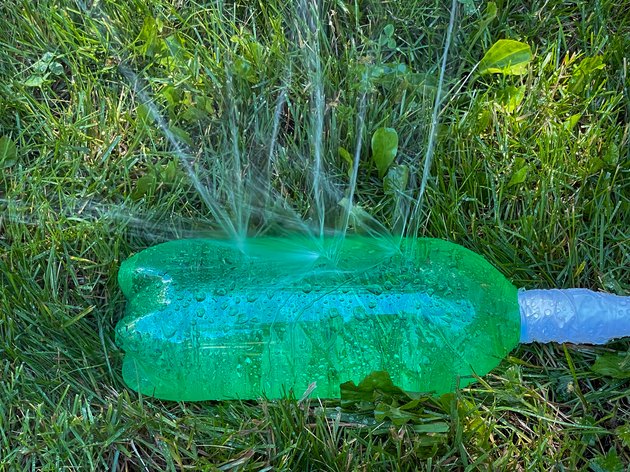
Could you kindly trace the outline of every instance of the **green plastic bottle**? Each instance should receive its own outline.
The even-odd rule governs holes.
[[[315,381],[314,395],[324,398],[339,398],[341,384],[349,380],[357,383],[374,371],[388,371],[395,385],[407,391],[441,394],[469,384],[492,369],[519,343],[520,319],[517,289],[481,256],[453,243],[435,239],[393,239],[353,236],[315,240],[297,236],[290,238],[255,238],[238,242],[206,239],[177,240],[148,248],[121,264],[118,281],[128,301],[125,317],[117,324],[116,341],[125,352],[123,376],[127,386],[148,396],[170,400],[202,400],[280,398],[292,389],[298,397]]]

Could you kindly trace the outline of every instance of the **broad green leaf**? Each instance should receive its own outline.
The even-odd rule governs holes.
[[[154,173],[145,174],[141,177],[135,182],[135,186],[131,194],[131,198],[134,200],[138,200],[145,196],[148,193],[154,192],[157,185],[157,179]]]
[[[601,158],[595,157],[588,163],[590,164],[587,169],[586,175],[590,175],[594,174],[598,172],[605,167],[605,163],[604,162]]]
[[[379,65],[374,65],[372,66],[368,66],[368,68],[369,76],[374,79],[377,79],[383,76],[387,73],[386,68],[386,67]]]
[[[419,400],[412,400],[408,408],[394,406],[395,404],[391,405],[383,402],[377,404],[374,411],[374,416],[377,421],[381,422],[388,418],[394,425],[399,426],[404,424],[414,419],[418,419],[420,417],[411,411],[419,402]]]
[[[254,83],[257,81],[257,76],[256,71],[246,59],[242,57],[238,56],[233,62],[234,72],[236,76],[244,80]]]
[[[165,47],[164,42],[160,41],[159,36],[163,28],[163,24],[160,19],[156,19],[148,15],[144,20],[143,26],[136,40],[140,45],[139,49],[141,54],[151,57],[161,52]]]
[[[183,129],[177,126],[173,125],[172,124],[169,128],[170,132],[179,140],[190,146],[193,144],[192,141],[190,134]]]
[[[612,166],[616,165],[619,161],[620,157],[620,152],[619,148],[615,143],[611,143],[603,154],[602,159],[607,165]]]
[[[530,46],[522,42],[508,39],[503,39],[497,41],[486,53],[478,65],[478,74],[482,75],[494,73],[500,73],[506,75],[522,75],[526,73],[529,64],[533,58]]]
[[[353,158],[349,151],[342,147],[338,147],[338,151],[339,155],[344,161],[348,166],[347,174],[349,177],[352,175],[354,163]]]
[[[568,131],[572,131],[573,129],[577,124],[582,116],[581,114],[575,114],[571,116],[563,123],[563,127]]]
[[[206,113],[210,114],[214,114],[216,113],[215,106],[215,101],[207,97],[203,96],[197,96],[196,99],[196,106],[199,108],[203,109]]]
[[[582,93],[588,83],[595,78],[599,70],[601,70],[605,68],[602,55],[584,58],[580,63],[573,71],[568,84],[568,91],[575,94],[579,94]]]
[[[513,168],[519,169],[523,167],[526,163],[526,160],[522,157],[517,157],[514,159]]]
[[[389,48],[396,48],[396,42],[393,36],[394,30],[394,26],[391,24],[387,24],[384,28],[382,33],[379,39],[380,46],[386,46]]]
[[[409,168],[405,165],[395,165],[390,168],[383,180],[383,186],[385,194],[392,195],[396,195],[405,191],[408,183],[409,175]]]
[[[591,369],[595,372],[601,375],[618,379],[630,379],[630,352],[623,354],[605,354],[597,357],[597,358]]]
[[[371,140],[372,156],[379,173],[379,177],[383,177],[397,155],[398,145],[398,135],[394,128],[379,128],[374,133]]]
[[[345,402],[359,402],[363,401],[370,402],[374,401],[384,394],[406,396],[405,392],[394,385],[388,372],[384,371],[375,371],[368,375],[360,382],[358,386],[352,381],[344,382],[340,387],[342,404]]]
[[[14,142],[7,136],[0,137],[0,167],[8,168],[16,164],[18,155],[17,148]]]
[[[49,71],[53,74],[59,76],[64,74],[64,70],[62,64],[58,62],[52,62],[49,66]]]
[[[243,35],[239,34],[231,37],[232,42],[238,45],[239,52],[245,60],[256,67],[260,67],[265,66],[265,58],[268,49],[259,42],[251,35]]]
[[[184,48],[183,41],[178,34],[171,34],[164,39],[165,50],[168,50],[170,58],[175,61],[179,64],[184,64],[186,57],[186,53]]]
[[[483,22],[484,26],[486,26],[496,18],[497,14],[497,7],[495,2],[491,1],[487,3],[486,8],[485,14]]]
[[[422,82],[422,77],[416,76],[406,64],[395,62],[389,63],[382,63],[367,65],[362,65],[360,69],[362,77],[366,77],[372,85],[384,86],[386,90],[398,90],[403,86],[413,86]],[[395,49],[395,42],[392,38],[393,43],[386,46]]]
[[[150,108],[148,104],[143,103],[139,105],[136,111],[137,119],[137,124],[143,127],[146,127],[155,121],[151,113]]]
[[[400,406],[399,409],[403,411],[409,411],[419,408],[417,407],[421,404],[422,400],[426,400],[426,398],[416,398]]]
[[[512,86],[508,86],[503,89],[497,94],[497,104],[501,110],[507,113],[513,113],[520,104],[524,98],[525,94],[525,86],[517,87]]]
[[[259,42],[253,39],[248,42],[246,51],[248,59],[255,65],[260,66],[264,65],[265,56],[266,52],[266,48]]]
[[[342,147],[338,147],[338,151],[339,155],[348,165],[352,167],[353,163],[353,159],[352,156],[349,151]]]
[[[195,106],[191,106],[186,109],[182,115],[182,119],[190,123],[203,121],[208,117],[208,113],[203,109]]]
[[[185,174],[179,167],[175,160],[171,160],[168,164],[161,166],[159,174],[162,182],[169,184],[174,184],[181,180],[185,179]]]
[[[483,108],[477,115],[477,120],[474,124],[474,131],[478,134],[483,134],[491,126],[493,118],[493,112],[487,108]]]
[[[182,93],[180,89],[171,85],[169,85],[160,91],[160,95],[164,97],[168,103],[169,107],[177,105],[181,102],[182,98]]]
[[[38,74],[41,75],[45,74],[49,68],[50,65],[53,61],[55,57],[53,53],[47,51],[38,61],[33,64],[32,68],[36,75]]]
[[[512,176],[508,184],[508,188],[509,187],[523,183],[526,179],[528,170],[528,166],[526,165],[517,170]]]
[[[45,83],[46,79],[46,77],[41,75],[31,75],[24,83],[25,86],[30,87],[40,87]]]

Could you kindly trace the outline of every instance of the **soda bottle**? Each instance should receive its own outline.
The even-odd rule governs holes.
[[[280,398],[291,390],[298,396],[315,382],[315,395],[324,398],[339,398],[341,384],[349,380],[357,383],[374,371],[388,371],[395,385],[407,391],[439,394],[466,386],[495,367],[521,340],[521,304],[538,323],[558,306],[557,298],[532,297],[520,292],[482,257],[458,245],[438,239],[379,238],[358,236],[315,238],[297,236],[286,238],[254,238],[237,241],[206,239],[177,240],[150,247],[122,263],[118,281],[128,301],[125,316],[116,326],[116,342],[124,352],[123,379],[131,389],[160,399],[184,401],[233,399]],[[526,332],[534,336],[542,329],[529,327]]]

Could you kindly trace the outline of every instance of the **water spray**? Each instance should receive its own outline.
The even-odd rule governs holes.
[[[292,389],[297,395],[315,384],[315,394],[326,399],[339,397],[342,382],[359,382],[373,371],[387,371],[396,385],[408,391],[440,394],[464,387],[491,370],[521,342],[569,342],[598,344],[630,335],[630,298],[581,289],[520,291],[481,256],[447,241],[415,237],[425,188],[429,177],[442,98],[442,87],[457,5],[453,0],[418,197],[402,236],[371,234],[364,236],[346,234],[352,210],[361,142],[359,138],[341,231],[325,232],[324,175],[322,140],[325,102],[319,46],[309,54],[317,80],[312,92],[314,156],[312,197],[317,220],[317,234],[308,231],[283,237],[248,238],[243,231],[248,222],[243,213],[253,202],[244,200],[247,181],[241,179],[241,153],[233,116],[232,138],[237,164],[231,216],[197,176],[189,150],[179,143],[147,93],[141,79],[120,61],[120,70],[143,101],[218,224],[225,229],[227,239],[188,239],[172,241],[143,250],[120,265],[119,284],[128,301],[125,315],[116,328],[116,342],[124,350],[123,377],[130,389],[167,400],[203,400],[279,398]],[[286,97],[282,91],[275,109],[273,140],[277,139],[279,111]],[[358,126],[362,130],[366,95],[362,95]],[[307,35],[317,43],[319,34],[311,23]],[[308,3],[302,3],[312,23],[313,14]]]

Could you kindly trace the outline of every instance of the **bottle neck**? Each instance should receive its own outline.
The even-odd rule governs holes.
[[[523,290],[518,293],[521,316],[521,343],[542,342],[563,342],[593,344],[604,344],[613,339],[630,336],[630,297],[626,297],[583,289],[552,289],[548,290]]]

